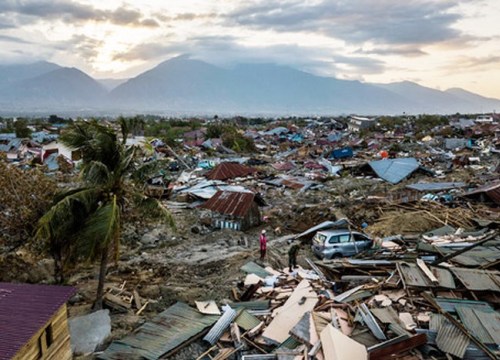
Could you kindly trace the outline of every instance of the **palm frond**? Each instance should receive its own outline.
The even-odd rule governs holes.
[[[89,260],[94,260],[101,253],[103,249],[113,246],[117,248],[119,241],[121,222],[120,210],[116,196],[113,196],[110,201],[101,206],[87,218],[81,230],[78,234],[78,239],[79,249],[82,256]]]
[[[83,180],[90,184],[95,185],[103,185],[109,183],[112,176],[109,171],[107,166],[101,162],[97,161],[91,161],[83,166],[81,175]]]
[[[80,220],[92,212],[95,205],[98,201],[99,193],[98,189],[94,188],[79,188],[68,192],[61,198],[39,219],[37,228],[36,237],[41,240],[50,242],[56,246],[64,242],[72,242],[75,230],[80,226]]]

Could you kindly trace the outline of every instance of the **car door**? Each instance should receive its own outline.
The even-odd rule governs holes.
[[[335,255],[340,253],[339,248],[339,240],[337,235],[332,235],[329,239],[325,241],[325,247],[324,254],[325,258],[330,259],[335,256]]]
[[[355,244],[355,252],[361,252],[365,250],[369,247],[370,241],[371,240],[362,234],[357,233],[353,233],[352,236],[353,236],[353,240]]]
[[[350,233],[346,233],[338,236],[339,240],[339,242],[343,256],[351,256],[355,254],[356,252],[355,248],[354,243],[351,239],[351,235]]]

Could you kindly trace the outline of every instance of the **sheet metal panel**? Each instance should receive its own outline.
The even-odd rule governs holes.
[[[234,322],[243,329],[247,331],[252,329],[259,325],[261,322],[257,317],[251,314],[248,311],[244,310],[242,310],[235,319]]]
[[[224,314],[220,317],[207,334],[202,340],[209,342],[212,346],[217,342],[224,332],[230,325],[236,317],[237,313],[231,307],[226,305],[223,309],[225,310]]]
[[[257,170],[253,168],[242,165],[238,163],[230,162],[223,162],[218,164],[215,168],[209,171],[205,176],[207,179],[216,180],[225,180],[234,178],[239,177],[244,177],[251,174],[255,173]]]
[[[450,272],[446,269],[435,267],[430,266],[429,268],[437,279],[438,279],[439,283],[435,285],[430,280],[421,270],[415,263],[400,262],[398,269],[400,269],[403,277],[407,286],[424,287],[434,287],[438,286],[444,288],[455,289],[456,285]]]
[[[468,290],[481,291],[491,291],[500,292],[500,288],[493,278],[499,279],[498,272],[494,271],[460,268],[451,268],[451,270],[456,277],[461,281]]]
[[[388,182],[394,184],[398,183],[404,179],[409,176],[421,166],[415,158],[399,158],[397,159],[386,159],[375,161],[368,162],[370,166],[377,175],[379,177]]]
[[[471,307],[477,309],[483,309],[486,311],[493,311],[492,307],[487,302],[459,299],[437,297],[435,300],[444,311],[452,313],[456,312],[456,306],[465,307]]]
[[[500,319],[498,314],[494,312],[485,312],[471,308],[457,306],[456,309],[457,313],[465,327],[477,337],[482,342],[486,344],[496,344],[500,339],[500,335],[495,336],[495,329],[500,333],[499,325],[500,323]],[[493,339],[492,335],[496,337],[498,339]],[[492,320],[490,323],[490,316]],[[489,330],[493,333],[491,335]],[[495,324],[496,321],[499,324]]]
[[[457,188],[462,188],[466,186],[466,183],[462,182],[439,182],[437,183],[418,183],[407,185],[406,188],[418,191],[425,192],[436,192],[454,189]]]
[[[136,359],[143,359],[154,360],[158,359],[207,329],[220,318],[216,315],[205,315],[200,313],[195,309],[184,303],[178,302],[161,313],[150,321],[146,323],[124,338],[120,340],[113,341],[103,354],[98,355],[98,359],[109,360]]]
[[[468,337],[462,333],[460,329],[459,329],[449,321],[445,319],[438,330],[438,333],[436,339],[436,343],[439,349],[445,352],[453,355],[458,357],[462,359],[463,358],[470,341]]]

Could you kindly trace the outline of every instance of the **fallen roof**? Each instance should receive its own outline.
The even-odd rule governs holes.
[[[114,341],[109,346],[106,351],[98,356],[99,359],[119,360],[120,359],[159,359],[204,331],[218,320],[219,316],[213,315],[205,315],[200,313],[185,303],[179,302],[170,307],[123,339]]]
[[[377,175],[384,180],[394,184],[398,183],[404,179],[409,176],[420,167],[418,161],[414,158],[401,158],[397,159],[386,159],[375,161],[369,162],[369,165]]]
[[[425,192],[442,191],[449,190],[457,188],[462,188],[466,186],[466,183],[462,182],[438,182],[436,183],[418,183],[407,185],[406,187],[413,190]]]
[[[465,196],[471,196],[475,195],[484,194],[486,195],[497,204],[500,204],[500,181],[496,182],[479,187],[465,194]]]
[[[250,209],[253,203],[255,198],[255,194],[251,193],[236,192],[224,191],[216,191],[218,192],[200,207],[205,208],[221,214],[229,215],[237,217],[244,217]]]
[[[31,338],[36,333],[46,324],[57,311],[76,291],[74,287],[44,285],[0,283],[0,359],[11,359]]]
[[[223,180],[230,179],[238,177],[243,177],[255,173],[257,170],[253,168],[242,165],[238,163],[227,162],[223,162],[218,164],[215,168],[211,170],[205,175],[207,179],[216,180]]]

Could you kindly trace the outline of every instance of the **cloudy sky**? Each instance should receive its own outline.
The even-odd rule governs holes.
[[[460,87],[488,96],[500,98],[500,0],[175,0],[0,0],[0,61],[6,63],[46,60],[66,66],[75,66],[97,78],[122,78],[134,76],[173,56],[184,54],[222,66],[228,66],[240,62],[270,62],[287,65],[317,74],[371,82],[415,81],[423,85],[441,89]]]

